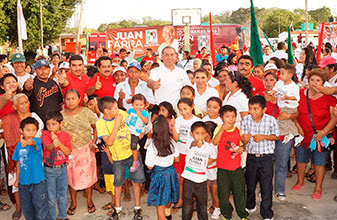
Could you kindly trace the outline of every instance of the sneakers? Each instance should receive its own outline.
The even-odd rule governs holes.
[[[298,136],[295,136],[294,143],[295,141],[294,146],[295,148],[299,147],[304,138],[304,137],[300,135],[296,135]]]
[[[277,199],[279,199],[281,201],[285,201],[286,199],[286,195],[283,193],[277,193],[276,195]]]
[[[113,209],[113,213],[110,215],[109,220],[118,220],[119,219],[119,215],[114,207],[112,207]]]
[[[211,219],[218,219],[221,214],[220,209],[221,208],[214,208],[214,210],[211,216]]]
[[[254,208],[250,209],[246,208],[245,210],[249,213],[250,213],[250,214],[255,212],[257,210],[256,207],[256,205]]]
[[[168,215],[170,216],[165,216],[166,218],[166,220],[172,220],[172,215]]]
[[[286,144],[290,141],[290,140],[294,138],[295,137],[291,134],[289,134],[285,136],[283,142],[281,143]]]
[[[134,213],[134,215],[133,220],[143,220],[143,216],[142,211],[141,209],[137,209],[137,211],[135,208]]]
[[[140,165],[139,161],[134,161],[133,164],[130,169],[130,172],[135,172],[138,168]]]

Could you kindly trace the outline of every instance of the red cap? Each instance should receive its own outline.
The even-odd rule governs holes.
[[[248,49],[246,45],[244,45],[243,48],[244,50]]]
[[[323,57],[320,61],[319,68],[323,69],[325,66],[332,64],[336,64],[336,59],[331,56],[327,56]]]
[[[298,45],[294,42],[293,41],[292,46],[296,47]]]
[[[111,60],[112,59],[119,57],[118,58],[121,56],[117,53],[112,53],[110,56]]]

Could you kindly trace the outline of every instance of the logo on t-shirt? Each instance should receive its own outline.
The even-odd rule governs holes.
[[[59,91],[57,86],[55,84],[52,88],[48,89],[42,86],[39,90],[37,94],[37,99],[39,102],[39,107],[42,107],[44,103],[45,98],[46,98],[58,92]]]

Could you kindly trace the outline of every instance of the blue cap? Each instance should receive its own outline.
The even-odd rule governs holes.
[[[141,67],[139,63],[135,62],[131,62],[128,66],[128,69],[132,67],[135,67],[141,71]]]
[[[40,67],[45,66],[50,67],[49,62],[47,60],[43,59],[40,59],[42,60],[38,60],[34,65],[35,70],[36,69]]]

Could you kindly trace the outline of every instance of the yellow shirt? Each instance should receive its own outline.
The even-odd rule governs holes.
[[[112,156],[113,161],[118,161],[123,160],[128,158],[132,155],[131,146],[131,135],[128,128],[126,124],[126,120],[128,116],[128,113],[124,111],[120,110],[119,109],[119,114],[123,115],[123,119],[119,128],[114,142],[112,146],[108,146]],[[98,137],[109,136],[111,133],[113,129],[115,124],[115,119],[107,120],[103,118],[101,118],[96,122],[97,134],[98,132]]]

